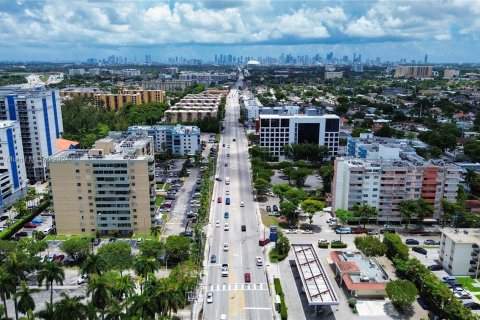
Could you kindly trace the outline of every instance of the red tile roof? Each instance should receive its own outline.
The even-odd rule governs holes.
[[[386,283],[372,282],[367,282],[353,283],[353,282],[348,274],[346,274],[342,277],[346,287],[350,290],[385,290],[386,286]]]
[[[60,138],[56,140],[57,146],[57,151],[68,150],[69,150],[71,146],[72,146],[76,147],[79,143],[75,141]]]
[[[466,203],[465,207],[468,209],[476,208],[480,208],[480,200],[467,200]]]
[[[341,261],[338,255],[343,253],[340,251],[334,251],[330,253],[332,260],[337,264],[340,271],[341,272],[353,273],[357,273],[361,271],[360,270],[355,262]]]

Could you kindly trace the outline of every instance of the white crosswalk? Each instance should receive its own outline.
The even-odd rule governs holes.
[[[207,291],[255,291],[268,290],[268,286],[267,283],[233,283],[231,284],[217,284],[207,285],[206,288]]]

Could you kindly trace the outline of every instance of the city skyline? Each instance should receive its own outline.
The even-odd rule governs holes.
[[[365,58],[397,61],[403,58],[420,61],[427,54],[431,63],[478,62],[478,29],[480,18],[479,1],[370,1],[366,2],[350,1],[341,2],[325,1],[318,2],[250,1],[151,2],[143,1],[133,3],[121,1],[105,2],[80,1],[71,3],[63,1],[21,1],[11,2],[2,0],[0,27],[3,31],[0,43],[4,49],[0,55],[0,60],[40,60],[45,61],[68,60],[72,61],[114,55],[135,57],[141,62],[147,53],[155,60],[176,56],[212,61],[215,53],[224,53],[239,56],[269,56],[278,57],[282,52],[294,55],[325,56],[329,51],[339,56],[361,53]]]

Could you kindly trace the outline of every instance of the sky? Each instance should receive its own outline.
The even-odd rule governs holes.
[[[420,60],[427,54],[430,62],[480,62],[480,0],[457,0],[365,1],[359,0],[311,1],[257,0],[198,1],[48,0],[0,0],[0,60],[38,60],[47,61],[84,60],[89,57],[102,58],[112,55],[123,56],[143,61],[147,53],[155,60],[176,56],[213,60],[215,54],[231,54],[237,56],[269,56],[278,57],[282,53],[311,56],[318,54],[324,58],[330,50],[337,57],[357,53],[366,58],[396,61],[402,58]]]

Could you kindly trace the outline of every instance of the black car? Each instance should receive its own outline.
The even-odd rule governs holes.
[[[28,235],[29,234],[25,231],[19,231],[21,232],[17,232],[15,235],[15,236],[20,237],[27,237]]]
[[[425,310],[428,310],[430,306],[429,305],[425,299],[421,297],[419,297],[418,296],[417,301],[421,307]]]
[[[117,241],[117,239],[115,238],[110,238],[108,242],[111,243],[113,243]]]
[[[98,246],[100,244],[101,240],[102,239],[98,238],[94,240],[93,243],[94,246]]]
[[[412,247],[412,250],[418,253],[425,255],[427,255],[427,250],[423,248],[419,247]]]
[[[246,225],[242,225],[241,227],[241,231],[245,232],[246,230]]]
[[[443,270],[443,267],[441,265],[437,264],[433,265],[431,265],[427,267],[429,270],[434,271],[438,271]]]
[[[176,199],[175,196],[171,195],[168,195],[164,198],[167,200],[175,200]]]
[[[464,306],[472,310],[480,310],[480,304],[475,302],[467,302],[469,303],[465,303]]]
[[[395,234],[393,233],[396,233],[395,228],[386,228],[379,231],[381,232],[379,233],[383,234],[387,232]]]
[[[267,212],[271,212],[271,207],[270,206],[266,206],[266,210]]]
[[[418,245],[420,244],[418,240],[412,239],[408,239],[404,242],[408,245]]]
[[[1,216],[0,219],[0,221],[3,221],[8,219],[8,216]]]
[[[189,230],[185,231],[184,231],[180,233],[180,235],[185,236],[191,237],[193,236],[193,232],[191,231],[187,231]]]
[[[424,244],[427,245],[439,245],[440,243],[440,241],[436,241],[431,239],[428,239],[424,241]]]
[[[276,212],[278,212],[278,208],[277,205],[273,205],[272,208],[273,206],[273,211]]]

